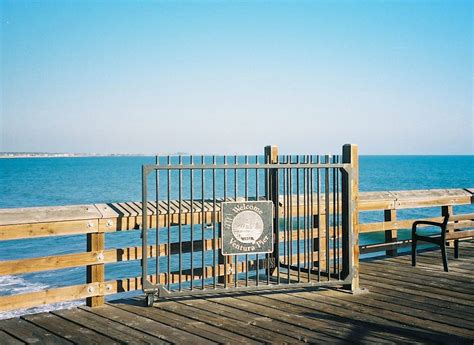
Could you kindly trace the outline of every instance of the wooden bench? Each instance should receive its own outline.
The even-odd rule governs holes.
[[[419,221],[415,221],[412,226],[412,266],[416,266],[417,242],[422,241],[432,243],[438,245],[441,249],[444,271],[449,272],[446,250],[446,242],[449,241],[454,240],[454,257],[459,259],[459,242],[460,240],[474,237],[474,214],[466,214],[458,216],[451,216],[447,213],[441,223],[437,222],[421,220]],[[417,233],[417,229],[418,225],[427,225],[440,227],[440,233],[433,235],[421,235]],[[454,223],[450,232],[448,229],[448,223],[451,219]]]

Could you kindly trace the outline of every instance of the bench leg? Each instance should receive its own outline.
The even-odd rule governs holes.
[[[457,260],[459,257],[459,240],[455,240],[454,243],[454,256]]]
[[[442,257],[444,269],[445,272],[448,272],[448,265],[446,249],[446,243],[444,242],[439,246],[441,247]]]
[[[412,238],[412,266],[416,266],[416,253],[417,255],[416,250],[417,242],[416,238]]]

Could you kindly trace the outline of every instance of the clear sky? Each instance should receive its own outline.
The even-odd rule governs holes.
[[[1,0],[1,78],[0,151],[30,151],[112,153],[260,153],[265,144],[277,144],[284,153],[338,153],[342,144],[350,142],[359,144],[361,154],[474,154],[473,87],[473,8],[472,1],[237,1],[41,1]]]

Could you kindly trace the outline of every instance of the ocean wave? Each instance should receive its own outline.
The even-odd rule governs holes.
[[[48,285],[29,281],[21,277],[15,276],[10,276],[0,276],[0,296],[5,296],[38,291],[44,290],[48,288]],[[62,309],[70,309],[84,304],[84,301],[69,301],[67,302],[61,302],[30,308],[26,308],[18,309],[6,312],[0,312],[0,319],[6,319],[24,315],[52,311]]]
[[[26,308],[18,309],[6,312],[0,312],[0,320],[7,319],[29,314],[33,314],[58,310],[65,309],[69,309],[77,307],[86,303],[79,301],[73,301],[71,302],[62,302],[36,307],[30,308]]]
[[[20,292],[32,292],[46,289],[48,286],[45,284],[32,282],[28,281],[23,278],[18,276],[13,276],[7,275],[5,276],[0,276],[0,296],[8,295],[13,294]]]

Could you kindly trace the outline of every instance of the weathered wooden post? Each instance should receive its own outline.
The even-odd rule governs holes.
[[[267,254],[267,264],[270,269],[271,274],[272,274],[277,265],[277,261],[279,260],[279,230],[278,232],[279,224],[279,204],[278,181],[278,170],[274,169],[268,170],[266,168],[265,173],[266,177],[265,192],[268,200],[272,200],[274,207],[274,220],[273,224],[274,228],[274,244],[273,255]],[[267,145],[264,149],[265,163],[270,164],[274,164],[278,163],[278,146],[274,145]]]
[[[358,226],[359,222],[357,204],[358,200],[359,180],[358,146],[353,144],[344,144],[342,151],[342,163],[350,164],[352,172],[352,176],[345,172],[342,175],[342,217],[343,227],[347,230],[343,232],[343,237],[342,241],[343,251],[344,274],[348,275],[350,266],[352,266],[353,274],[351,283],[343,287],[355,293],[359,288],[359,230]],[[352,247],[352,255],[348,256],[350,244]],[[350,240],[352,237],[352,244]]]
[[[98,232],[90,233],[87,234],[87,252],[98,252],[98,262],[103,261],[103,251],[105,248],[105,234],[98,229]],[[99,283],[97,289],[99,293],[105,280],[105,267],[103,263],[96,264],[87,266],[86,272],[87,276],[87,283]],[[104,304],[104,295],[99,295],[101,296],[87,297],[86,302],[87,306],[92,307],[100,306]],[[91,290],[90,293],[95,293],[95,291]]]

